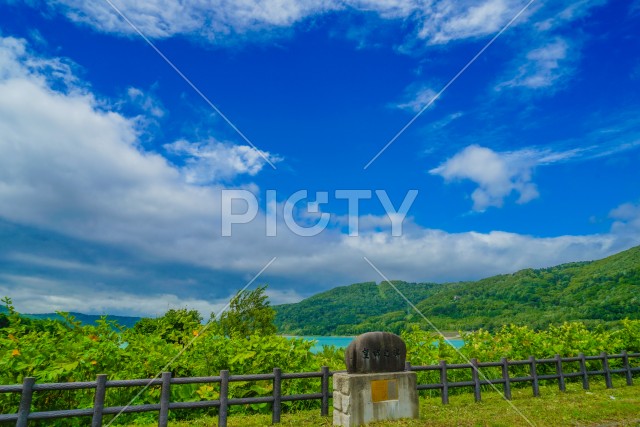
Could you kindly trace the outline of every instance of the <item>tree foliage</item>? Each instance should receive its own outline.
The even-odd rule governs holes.
[[[201,323],[203,319],[198,310],[189,310],[184,308],[182,309],[169,309],[163,316],[153,319],[147,318],[143,318],[135,324],[133,330],[141,334],[155,335],[170,343],[186,344],[192,335],[200,330],[202,326]]]
[[[275,312],[270,306],[267,295],[265,293],[266,285],[252,290],[241,290],[234,296],[230,303],[229,309],[223,312],[218,322],[221,333],[227,337],[236,338],[246,338],[252,335],[273,335],[277,332],[274,324]]]

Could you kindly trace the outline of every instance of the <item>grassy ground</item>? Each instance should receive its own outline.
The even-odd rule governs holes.
[[[513,407],[495,392],[484,392],[482,402],[475,403],[471,393],[450,396],[450,405],[442,405],[438,396],[431,397],[425,396],[420,399],[420,419],[370,424],[373,426],[509,426],[546,426],[550,427],[571,426],[640,426],[640,385],[627,386],[621,381],[614,382],[615,389],[608,389],[594,381],[590,391],[584,391],[578,383],[567,384],[567,393],[558,392],[557,386],[544,386],[540,388],[541,396],[533,399],[531,389],[513,389]],[[320,417],[319,409],[282,415],[281,426],[332,426],[332,417]],[[255,427],[271,425],[271,414],[267,415],[230,415],[228,421],[229,426]],[[172,427],[203,426],[217,426],[217,418],[208,417],[192,421],[169,423]]]

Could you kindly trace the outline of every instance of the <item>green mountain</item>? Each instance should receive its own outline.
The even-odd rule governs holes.
[[[107,315],[107,320],[115,321],[120,325],[129,328],[133,327],[141,318],[137,317]],[[92,325],[102,317],[99,315],[90,315],[74,312],[68,313],[84,325]],[[43,313],[39,314],[20,314],[21,317],[32,319],[45,319],[64,320],[61,316],[55,313]],[[5,306],[0,306],[0,314],[4,314],[8,312]]]
[[[453,330],[496,329],[505,324],[512,323],[540,328],[564,321],[582,321],[589,324],[607,323],[625,318],[640,319],[640,246],[597,261],[571,263],[543,269],[527,269],[511,274],[499,275],[476,281],[439,284],[395,282],[397,288],[440,330]],[[340,335],[357,334],[372,330],[401,331],[409,323],[426,323],[389,284],[362,283],[333,289],[306,299],[298,303],[275,306],[277,328],[282,333],[305,335]]]
[[[121,326],[129,328],[133,327],[140,319],[139,317],[107,315],[108,320],[117,322]],[[97,315],[90,315],[74,312],[68,313],[76,319],[74,320],[80,321],[84,325],[93,325],[103,316]],[[62,320],[62,317],[55,313],[44,313],[42,314],[25,314],[22,316],[35,319],[51,319]]]
[[[329,291],[310,297],[298,303],[273,306],[276,311],[276,326],[280,332],[299,335],[347,335],[352,333],[352,327],[371,318],[377,317],[383,314],[396,311],[406,314],[411,310],[406,301],[387,283],[377,284],[373,282],[367,282],[334,288]],[[419,284],[409,284],[404,282],[394,281],[392,283],[411,301],[420,300],[440,285],[431,283]]]

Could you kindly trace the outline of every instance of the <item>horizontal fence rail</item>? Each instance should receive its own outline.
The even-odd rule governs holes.
[[[220,376],[202,377],[172,377],[171,372],[163,372],[160,377],[152,379],[118,380],[108,380],[106,375],[98,375],[96,381],[59,383],[36,383],[34,377],[26,377],[21,385],[0,385],[0,393],[18,393],[20,397],[18,413],[0,414],[0,423],[15,422],[17,427],[26,427],[31,420],[44,420],[77,417],[91,417],[91,427],[97,427],[103,425],[103,416],[125,413],[158,412],[158,427],[167,427],[169,411],[191,409],[218,408],[218,426],[226,426],[229,406],[262,403],[271,403],[272,423],[280,423],[283,401],[321,400],[321,416],[329,415],[329,379],[335,373],[323,366],[320,372],[284,373],[277,367],[270,374],[230,375],[228,370],[220,371]],[[583,389],[589,389],[589,376],[603,376],[607,388],[612,388],[612,374],[623,374],[627,385],[633,385],[633,374],[640,372],[640,366],[632,367],[632,359],[640,359],[640,353],[623,353],[611,355],[604,352],[596,356],[561,357],[557,355],[549,359],[537,359],[532,356],[526,360],[512,361],[502,358],[500,362],[480,362],[476,359],[471,359],[470,363],[452,364],[442,361],[437,365],[413,366],[407,361],[405,370],[419,372],[438,371],[441,382],[416,385],[418,390],[440,390],[442,404],[449,403],[449,389],[468,387],[473,389],[475,400],[480,402],[482,386],[492,386],[501,385],[505,399],[511,399],[511,383],[530,382],[534,396],[539,396],[540,380],[557,380],[560,391],[566,391],[566,378],[581,378]],[[93,408],[32,412],[33,393],[41,391],[81,390],[94,389],[94,403]],[[104,407],[106,390],[112,388],[147,387],[160,387],[160,401],[156,404],[148,404]],[[219,384],[219,398],[215,400],[206,400],[191,402],[170,402],[171,386],[181,384]],[[260,397],[234,398],[229,396],[229,382],[271,381],[273,385],[272,395]],[[282,380],[321,378],[320,392],[315,393],[291,395],[282,395]],[[470,372],[471,381],[449,381],[449,372],[460,370]],[[481,373],[480,368],[500,368],[501,378],[489,379]],[[529,375],[512,377],[509,367],[528,366]],[[579,371],[566,372],[562,363],[579,363]],[[597,370],[587,370],[587,362],[599,361],[602,368]],[[540,374],[540,366],[553,366],[554,374]],[[608,361],[620,359],[622,367],[612,369]]]

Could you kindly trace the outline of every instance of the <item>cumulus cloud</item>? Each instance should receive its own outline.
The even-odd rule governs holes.
[[[620,205],[609,212],[609,218],[613,220],[613,223],[611,229],[611,233],[616,236],[616,240],[619,245],[633,246],[638,244],[640,237],[640,202],[628,202]]]
[[[181,140],[163,146],[168,152],[186,159],[182,171],[188,183],[199,184],[207,184],[218,181],[232,179],[238,175],[243,174],[254,176],[260,172],[268,160],[273,164],[282,160],[280,156],[273,155],[268,152],[258,150],[246,145],[238,145],[220,142],[213,139],[205,142],[189,142],[185,140]]]
[[[613,209],[608,216],[614,220],[612,228],[613,231],[620,234],[624,234],[637,235],[640,231],[640,203],[625,203]]]
[[[517,203],[524,204],[538,197],[539,193],[533,179],[533,172],[538,167],[573,161],[583,161],[613,155],[635,148],[639,145],[637,130],[633,127],[637,120],[632,118],[625,124],[620,116],[621,129],[610,133],[620,134],[620,138],[613,139],[609,144],[598,143],[595,137],[585,138],[580,141],[583,147],[560,150],[548,148],[525,148],[515,151],[498,152],[475,144],[470,145],[452,156],[437,167],[430,170],[429,174],[441,176],[447,181],[457,181],[468,180],[478,185],[471,196],[474,203],[473,210],[481,212],[490,207],[502,207],[505,199],[514,193],[518,195]],[[616,218],[630,208],[626,206],[612,212],[612,218]],[[594,145],[584,145],[586,140]],[[632,128],[631,132],[627,133],[628,128]]]
[[[143,151],[137,139],[136,121],[112,111],[105,111],[90,92],[81,89],[65,92],[54,90],[48,78],[27,65],[41,59],[27,53],[24,41],[4,37],[0,42],[0,198],[0,216],[17,224],[28,224],[79,238],[105,243],[127,244],[143,250],[169,257],[184,253],[177,258],[213,265],[229,265],[225,262],[218,263],[205,252],[220,253],[212,249],[212,225],[215,221],[220,187],[191,185],[185,181],[180,171],[159,154]],[[257,174],[257,162],[243,170],[241,165],[215,166],[212,158],[208,164],[220,170],[230,168],[238,173]],[[200,246],[199,251],[187,250],[192,246]]]
[[[573,59],[575,55],[571,54],[571,46],[567,40],[560,38],[556,39],[541,46],[527,52],[524,58],[516,61],[520,64],[516,66],[515,75],[509,79],[500,83],[496,87],[497,91],[507,88],[515,88],[542,89],[555,87],[573,72]]]
[[[442,176],[446,181],[469,179],[478,185],[471,196],[474,203],[473,209],[477,211],[483,211],[492,206],[499,207],[503,205],[504,199],[514,192],[520,194],[517,203],[526,203],[538,197],[538,192],[536,186],[532,181],[532,172],[535,165],[530,156],[525,152],[498,153],[488,148],[475,145],[470,145],[436,168],[430,170],[430,174]]]
[[[64,281],[54,272],[45,277],[23,272],[5,273],[0,278],[0,291],[28,305],[29,311],[74,310],[160,315],[170,305],[189,305],[205,313],[215,310],[249,280],[273,257],[278,257],[259,280],[276,286],[270,291],[275,303],[291,301],[336,285],[365,280],[381,280],[363,259],[366,255],[390,278],[420,281],[437,281],[471,279],[526,267],[542,267],[564,261],[599,258],[621,249],[630,242],[615,234],[542,238],[502,232],[480,233],[450,233],[422,228],[407,218],[404,236],[391,237],[380,218],[363,216],[363,223],[372,228],[353,238],[333,229],[312,238],[298,237],[284,227],[279,213],[277,237],[265,237],[265,212],[261,210],[254,221],[237,227],[230,238],[222,238],[216,225],[220,218],[220,185],[194,185],[186,181],[184,172],[161,155],[142,150],[134,121],[99,104],[93,94],[77,85],[73,90],[57,89],[42,69],[28,65],[48,60],[29,54],[24,41],[0,37],[0,217],[7,222],[53,232],[65,239],[126,251],[157,265],[171,263],[200,268],[215,275],[223,271],[240,279],[212,285],[180,282],[171,288],[134,285],[137,272],[133,263],[110,275],[103,271],[113,265],[91,257],[93,267],[78,261],[32,252],[24,247],[11,261],[67,273]],[[485,199],[478,197],[478,206],[496,203],[508,192],[518,192],[522,202],[535,196],[535,185],[531,182],[532,160],[522,153],[498,153],[476,146],[444,163],[433,172],[452,179],[473,179],[484,193]],[[195,162],[211,162],[210,153],[233,153],[233,146],[211,141],[205,143],[176,145],[181,153],[192,153]],[[241,150],[229,173],[257,173],[260,167],[256,156]],[[104,286],[82,279],[91,273],[112,278]],[[485,172],[476,162],[491,169]]]

